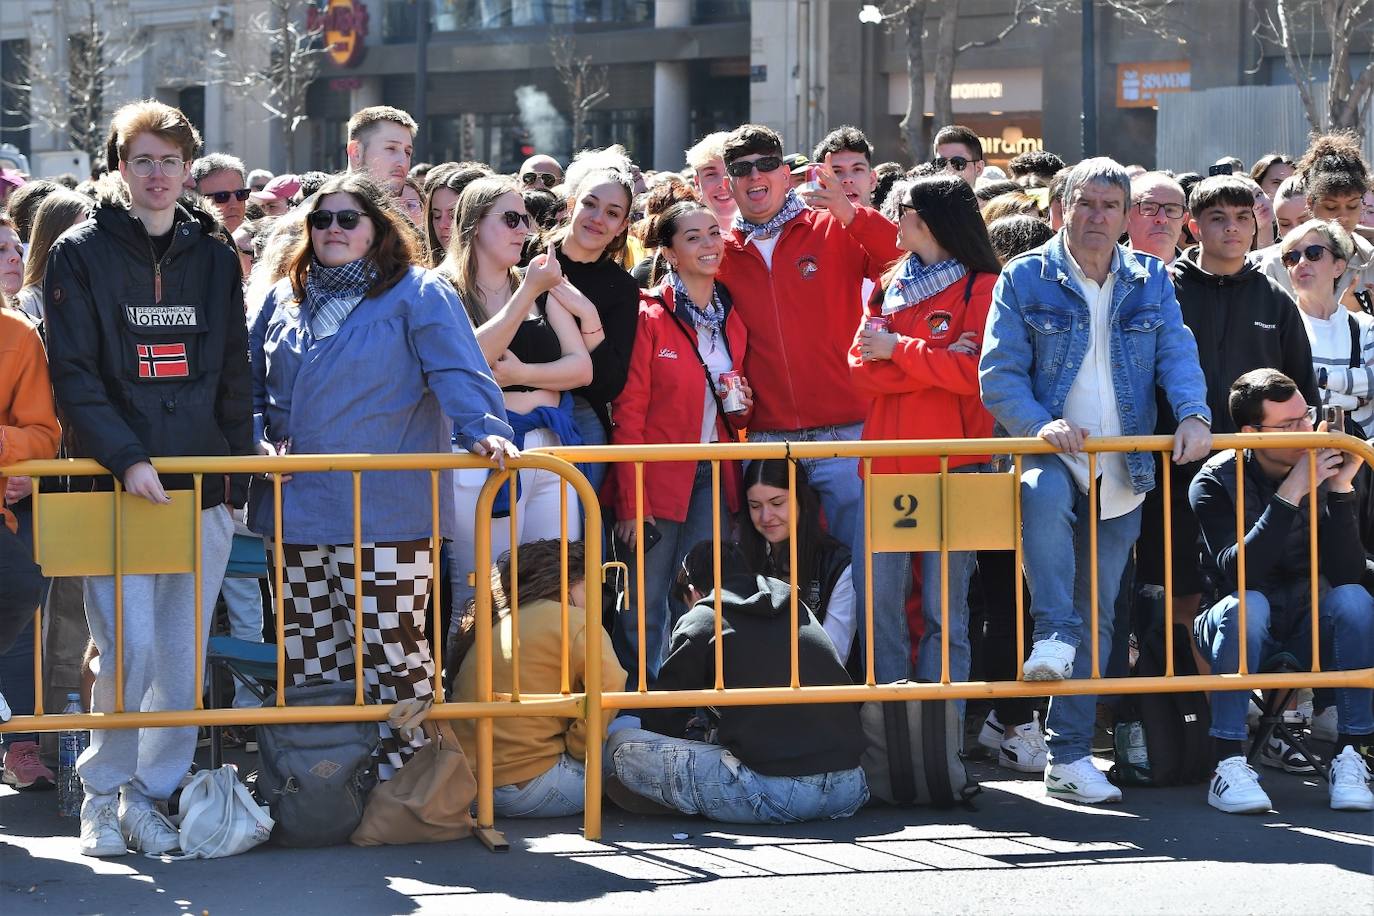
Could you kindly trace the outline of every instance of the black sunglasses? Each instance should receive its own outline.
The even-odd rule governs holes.
[[[224,204],[228,202],[231,197],[240,202],[246,201],[252,192],[251,188],[243,188],[231,191],[219,191],[211,192],[206,195],[217,204]]]
[[[727,172],[731,177],[741,178],[748,177],[756,168],[759,173],[770,173],[776,170],[784,164],[782,158],[777,156],[763,156],[756,160],[734,160],[725,167]]]
[[[932,165],[939,170],[944,170],[947,166],[952,167],[955,172],[961,173],[972,161],[962,156],[944,157],[937,157],[932,160]]]
[[[520,177],[523,185],[531,187],[540,182],[547,189],[552,189],[558,182],[557,176],[552,173],[531,171],[523,173]]]
[[[311,212],[308,218],[310,226],[316,230],[327,230],[332,226],[336,218],[340,228],[346,231],[356,228],[362,218],[367,217],[366,213],[351,209],[336,211],[325,210],[321,209]]]
[[[532,223],[531,218],[528,213],[522,213],[508,210],[501,213],[501,218],[506,227],[513,230],[523,224],[526,229],[532,228]]]
[[[1281,254],[1281,262],[1287,267],[1296,267],[1303,258],[1312,263],[1320,262],[1328,252],[1334,256],[1330,249],[1324,246],[1313,244],[1300,249],[1294,249]]]

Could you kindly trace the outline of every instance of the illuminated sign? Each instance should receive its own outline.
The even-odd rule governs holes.
[[[312,33],[323,32],[323,41],[333,62],[342,67],[356,66],[362,60],[369,23],[369,12],[363,0],[328,0],[323,7],[309,6],[307,18],[307,30]]]
[[[1117,108],[1153,108],[1158,106],[1158,97],[1164,94],[1190,91],[1191,78],[1190,63],[1186,61],[1151,61],[1119,64],[1117,68]]]
[[[951,98],[956,99],[1001,99],[1003,95],[1003,84],[999,82],[954,83],[951,88]]]

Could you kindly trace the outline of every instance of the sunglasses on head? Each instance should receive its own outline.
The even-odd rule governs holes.
[[[513,230],[522,225],[527,229],[533,228],[531,218],[528,213],[521,213],[509,210],[501,213],[500,217],[507,228]]]
[[[215,204],[225,204],[232,198],[240,202],[246,201],[253,192],[248,188],[240,188],[240,189],[229,191],[219,191],[211,192],[205,195],[211,199]]]
[[[358,226],[361,219],[367,216],[365,213],[351,209],[337,211],[323,210],[312,211],[308,218],[310,226],[316,230],[327,230],[333,225],[336,219],[340,228],[346,231],[354,229]]]
[[[537,183],[542,184],[545,189],[552,189],[558,182],[558,178],[553,173],[531,171],[522,173],[520,177],[523,185],[527,187],[532,187]]]
[[[1300,249],[1294,249],[1281,254],[1281,261],[1287,267],[1293,267],[1298,265],[1302,259],[1315,263],[1321,261],[1327,253],[1335,254],[1325,246],[1313,244]]]
[[[937,156],[932,160],[932,164],[936,169],[943,170],[947,167],[951,168],[956,172],[961,173],[972,161],[962,156],[944,157]]]
[[[729,175],[736,178],[748,177],[755,169],[760,173],[770,173],[776,170],[784,164],[782,158],[777,156],[764,156],[754,160],[734,160],[726,166],[726,170]]]

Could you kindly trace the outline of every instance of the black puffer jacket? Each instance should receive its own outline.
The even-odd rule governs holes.
[[[127,208],[111,202],[98,207],[93,218],[67,232],[52,248],[44,282],[51,375],[58,404],[73,435],[71,456],[91,457],[122,478],[129,467],[154,457],[252,455],[251,379],[247,354],[247,335],[238,258],[222,241],[212,235],[216,221],[203,211],[177,206],[170,245],[160,259],[143,225]],[[241,506],[246,498],[246,478],[233,478],[228,499],[221,476],[204,476],[201,507],[206,508],[228,501]],[[192,489],[189,476],[163,475],[166,489]],[[109,489],[109,480],[91,477],[93,488]],[[81,478],[73,478],[74,488],[88,488]]]

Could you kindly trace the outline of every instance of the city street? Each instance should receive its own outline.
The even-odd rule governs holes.
[[[76,854],[75,822],[57,819],[55,794],[20,795],[0,789],[0,911],[10,916],[32,913],[290,913],[294,916],[405,913],[933,913],[996,912],[1073,914],[1301,912],[1368,914],[1374,895],[1374,815],[1329,811],[1324,785],[1267,769],[1261,774],[1278,812],[1262,817],[1227,816],[1205,806],[1205,786],[1128,790],[1125,804],[1094,809],[1045,800],[1038,780],[1008,778],[1008,771],[976,764],[984,789],[969,811],[869,809],[848,822],[744,829],[697,820],[631,816],[607,806],[602,842],[582,841],[579,820],[501,822],[512,851],[492,854],[474,839],[433,846],[296,850],[262,846],[241,857],[202,862],[172,862],[136,857],[96,861]]]

